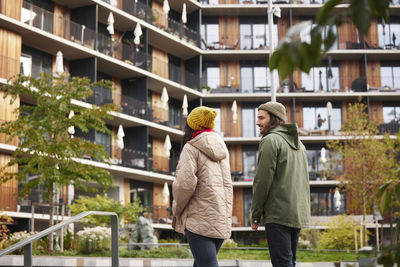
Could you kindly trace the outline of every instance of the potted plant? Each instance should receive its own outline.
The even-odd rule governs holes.
[[[211,89],[207,84],[203,84],[202,87],[202,93],[209,93]]]

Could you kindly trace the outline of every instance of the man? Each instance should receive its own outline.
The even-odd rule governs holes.
[[[265,226],[270,255],[273,266],[295,266],[297,245],[300,229],[308,226],[310,217],[310,193],[306,150],[298,136],[298,129],[296,124],[285,124],[286,110],[282,104],[275,102],[267,102],[259,106],[256,123],[262,136],[259,146],[259,153],[257,170],[253,185],[253,197],[251,211],[251,225],[253,230],[257,231],[262,218]]]

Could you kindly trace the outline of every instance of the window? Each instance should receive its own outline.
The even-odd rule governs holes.
[[[25,54],[21,54],[20,61],[20,73],[24,74],[26,76],[30,76],[32,71],[32,57],[29,55]]]
[[[258,151],[256,146],[243,146],[242,154],[243,162],[243,176],[245,181],[251,181],[254,179],[256,172],[258,153]]]
[[[217,62],[206,62],[202,65],[204,66],[202,73],[203,71],[203,84],[205,84],[209,86],[212,89],[218,88],[220,85],[220,72],[219,63]]]
[[[243,195],[244,209],[243,207],[244,215],[244,226],[251,226],[251,213],[252,195],[252,189],[248,188],[244,188],[243,191]]]
[[[326,188],[311,188],[310,196],[311,204],[311,216],[329,216],[341,214],[344,214],[346,209],[345,202],[345,197],[343,193],[339,192],[341,198],[335,199],[335,188],[324,189]]]
[[[254,18],[248,19],[250,18],[241,18],[239,29],[240,31],[240,49],[267,49],[269,46],[269,28],[267,23],[261,21],[267,19],[255,19],[260,22],[254,24],[249,21],[253,20],[254,22]],[[273,34],[274,46],[276,47],[278,44],[278,27],[275,21],[272,28]]]
[[[152,183],[144,182],[133,180],[131,180],[130,187],[130,199],[132,203],[138,199],[140,199],[141,204],[150,212],[152,212],[153,208],[153,198],[152,200],[153,192],[153,187]]]
[[[388,63],[381,63],[380,71],[381,79],[381,87],[383,88],[388,87],[388,89],[395,89],[400,88],[400,76],[398,75],[400,72],[400,66],[390,66],[386,64]]]
[[[108,134],[96,131],[95,132],[95,139],[94,143],[97,144],[102,144],[110,157],[111,153],[111,136]]]
[[[309,74],[302,72],[301,76],[302,80],[302,87],[305,88],[305,91],[312,91],[316,92],[321,91],[331,91],[340,87],[339,70],[339,66],[332,66],[330,69],[327,65],[323,67],[315,67],[311,68]]]
[[[303,128],[307,130],[329,130],[329,122],[330,124],[330,131],[340,131],[342,123],[342,116],[340,107],[332,107],[332,115],[330,120],[327,115],[327,110],[326,106],[303,106]]]
[[[180,129],[181,128],[182,112],[181,105],[178,100],[172,99],[170,98],[168,102],[169,104],[169,125],[174,128],[176,129]]]
[[[395,123],[400,124],[400,106],[384,106],[383,109],[383,115],[384,123]]]
[[[245,137],[256,137],[260,135],[259,129],[260,128],[256,126],[257,114],[258,107],[250,107],[242,106],[242,136]]]
[[[30,72],[32,76],[36,78],[40,77],[40,76],[42,72],[51,73],[52,71],[52,56],[48,54],[32,48],[23,45],[22,50],[22,56],[21,57],[23,61],[23,71],[27,73],[29,73],[29,57],[31,58],[30,60],[31,64],[31,68]],[[27,69],[26,71],[25,69],[25,65]]]
[[[310,33],[312,29],[316,27],[317,24],[313,22],[310,27],[303,29],[300,33],[300,40],[303,42],[310,43],[311,41],[310,37],[311,39]],[[329,27],[327,25],[322,33],[322,37],[325,39],[329,32]],[[335,42],[332,46],[330,50],[334,49],[338,49],[338,41],[337,38]],[[332,29],[333,32],[336,36],[337,34],[337,28],[335,24]],[[313,21],[315,19],[313,18],[303,18],[302,21],[305,21],[309,20]],[[319,1],[323,2],[321,0]],[[312,1],[314,0],[310,0]]]
[[[271,83],[271,74],[268,67],[265,66],[265,62],[242,62],[240,72],[241,70],[241,78],[240,76],[241,84],[241,91],[245,93],[258,92],[265,92],[270,91]],[[279,88],[279,78],[278,73],[274,70],[275,86]]]
[[[203,20],[204,24],[201,25],[200,29],[200,33],[202,38],[205,42],[205,45],[203,41],[201,45],[203,49],[206,49],[206,44],[211,45],[215,44],[219,42],[219,29],[218,18],[216,17],[205,17]]]
[[[378,24],[378,32],[379,46],[383,48],[387,48],[389,49],[397,47],[400,45],[399,41],[400,35],[400,17],[390,17],[388,22],[383,22],[382,19],[379,19]]]

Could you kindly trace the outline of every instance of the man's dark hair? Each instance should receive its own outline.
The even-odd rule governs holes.
[[[263,137],[269,134],[271,130],[275,128],[280,125],[284,124],[284,121],[281,120],[276,116],[267,111],[270,116],[270,120],[265,129],[264,133],[262,133],[262,135]]]

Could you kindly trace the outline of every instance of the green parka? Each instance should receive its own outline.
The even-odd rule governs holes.
[[[252,216],[251,221],[256,224],[259,224],[262,216],[264,224],[269,223],[274,223],[283,225],[294,228],[303,228],[308,227],[310,218],[310,192],[306,149],[298,137],[298,129],[296,124],[285,124],[275,128],[267,135],[262,138],[259,145],[259,155],[256,175],[253,184],[253,197],[251,211]]]

